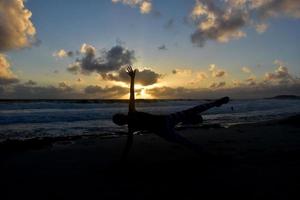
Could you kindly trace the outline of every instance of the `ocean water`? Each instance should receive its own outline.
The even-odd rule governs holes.
[[[124,101],[83,101],[69,101],[71,100],[49,101],[0,101],[0,141],[8,139],[23,139],[39,137],[53,137],[64,136],[87,135],[117,136],[122,132],[126,131],[126,127],[121,127],[114,125],[111,119],[114,113],[126,113],[129,105]],[[203,113],[204,123],[209,124],[220,123],[221,125],[228,126],[236,124],[257,122],[285,117],[300,113],[300,100],[266,99],[258,99],[256,100],[232,100],[230,103],[217,108],[213,108]],[[148,101],[141,101],[137,102],[136,106],[139,111],[143,111],[155,114],[167,114],[185,109],[207,102],[203,100],[150,100]]]

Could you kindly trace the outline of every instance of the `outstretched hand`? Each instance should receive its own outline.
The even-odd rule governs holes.
[[[131,78],[134,78],[137,70],[135,69],[134,71],[130,65],[129,65],[126,70],[126,71]]]

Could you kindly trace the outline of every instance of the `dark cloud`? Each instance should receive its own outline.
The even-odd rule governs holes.
[[[63,88],[52,86],[31,86],[23,84],[19,84],[14,86],[10,89],[11,90],[5,92],[5,94],[6,98],[27,99],[56,99],[83,98],[83,95],[80,95],[80,93],[75,91],[76,90],[71,90]]]
[[[300,95],[300,83],[290,85],[269,85],[243,86],[231,88],[221,88],[216,90],[204,89],[203,88],[193,89],[181,87],[174,88],[168,87],[157,87],[152,89],[148,89],[146,92],[156,98],[169,99],[206,99],[219,98],[225,96],[229,96],[232,98],[248,99],[255,98],[261,98],[270,97],[278,95],[289,95],[291,94],[296,95]]]
[[[153,16],[157,18],[158,18],[162,17],[162,13],[161,12],[157,10],[153,10],[152,13]]]
[[[32,80],[29,80],[23,84],[31,86],[37,85],[37,83],[36,82]]]
[[[119,98],[127,94],[128,94],[129,90],[130,89],[118,86],[108,87],[103,87],[90,85],[85,88],[85,94],[92,95],[96,95],[101,97],[102,98]]]
[[[219,82],[217,83],[216,82],[212,83],[209,87],[212,89],[218,89],[224,87],[226,84],[226,82]]]
[[[7,85],[17,83],[19,82],[19,79],[15,78],[11,77],[13,78],[0,77],[0,85]]]
[[[32,14],[24,5],[25,4],[24,0],[1,0],[0,3],[0,52],[7,51],[15,49],[18,49],[31,46],[35,41],[35,36],[36,32],[35,28],[30,19]]]
[[[174,19],[170,19],[165,23],[164,28],[167,29],[172,29],[174,26],[175,20]]]
[[[284,15],[288,17],[300,18],[300,1],[298,0],[272,0],[268,1],[258,1],[258,4],[255,5],[258,7],[258,12],[259,16],[263,18],[267,18],[282,15]]]
[[[99,57],[96,54],[96,50],[93,46],[85,44],[82,46],[80,51],[83,55],[83,57],[77,59],[76,62],[71,65],[70,66],[67,70],[70,72],[74,73],[78,73],[79,71],[84,74],[88,74],[94,72],[100,73],[101,74],[109,72],[118,70],[123,66],[127,65],[131,65],[135,59],[135,55],[134,51],[129,50],[119,45],[113,47],[109,50],[105,52],[105,49]]]
[[[182,87],[173,88],[169,87],[154,87],[156,88],[149,89],[148,88],[147,93],[157,98],[167,99],[170,98],[189,98],[192,96],[189,94],[194,93],[194,91],[193,89],[189,89]]]
[[[158,50],[167,50],[166,44],[165,46],[164,44],[160,46],[159,45]]]
[[[247,36],[243,29],[246,27],[251,26],[255,28],[259,34],[266,31],[268,27],[266,21],[273,17],[280,17],[280,16],[296,18],[300,18],[300,0],[258,0],[244,1],[230,0],[220,3],[219,0],[197,0],[190,16],[190,19],[196,27],[196,31],[191,36],[191,42],[197,46],[202,47],[205,45],[206,41],[211,40],[221,42],[227,42],[233,39],[237,39]]]
[[[70,86],[65,82],[60,82],[58,85],[59,88],[65,91],[71,92],[75,90],[75,89]]]
[[[102,98],[120,98],[129,93],[129,89],[118,86],[111,87],[107,87],[103,88],[98,86],[90,86],[86,87],[84,91],[80,91],[69,85],[64,82],[60,82],[57,86],[41,86],[22,84],[18,84],[7,87],[0,86],[0,98],[13,99],[79,99]]]
[[[159,74],[149,69],[145,69],[141,70],[138,70],[136,74],[135,81],[138,84],[140,84],[144,86],[151,85],[152,85],[158,82],[158,80],[162,75]],[[116,81],[128,83],[130,82],[130,79],[125,69],[126,68],[123,68],[119,70],[117,74],[113,74],[109,73],[105,74],[102,74],[103,79],[107,80],[111,80]]]
[[[192,13],[192,17],[197,25],[197,30],[191,35],[191,39],[192,43],[200,47],[204,47],[206,40],[216,40],[220,42],[226,42],[232,39],[237,39],[245,36],[244,32],[239,29],[244,26],[248,23],[248,13],[245,11],[239,9],[235,9],[226,7],[218,7],[216,1],[205,0],[203,1],[196,1],[196,4]]]

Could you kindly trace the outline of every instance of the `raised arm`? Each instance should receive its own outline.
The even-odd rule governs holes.
[[[135,96],[134,85],[136,70],[133,70],[131,66],[128,66],[127,68],[127,72],[131,79],[130,84],[130,93],[129,108],[129,112],[134,112],[135,110]]]

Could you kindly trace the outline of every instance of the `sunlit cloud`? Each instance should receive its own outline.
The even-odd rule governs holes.
[[[243,72],[247,74],[250,74],[251,73],[251,69],[248,67],[244,66],[243,68],[242,66],[242,70],[241,68],[242,72]]]
[[[24,4],[24,0],[1,0],[0,3],[0,52],[23,48],[26,47],[30,47],[35,41],[36,30],[31,20],[32,12],[26,8]]]
[[[75,54],[71,51],[67,51],[63,49],[61,49],[57,51],[52,54],[53,56],[59,58],[71,57]]]
[[[126,5],[128,5],[132,7],[139,7],[140,11],[140,13],[145,14],[147,14],[151,12],[152,8],[152,4],[151,0],[112,0],[113,3],[122,3]]]
[[[244,29],[247,27],[254,27],[258,33],[264,33],[268,28],[267,22],[270,18],[281,17],[300,18],[300,0],[227,0],[221,2],[217,0],[195,0],[195,4],[190,14],[191,22],[196,25],[196,30],[191,36],[192,43],[199,47],[203,47],[207,41],[211,40],[223,43],[229,42],[231,40],[236,40],[247,36],[247,35]]]
[[[212,77],[216,78],[220,78],[226,75],[226,72],[224,70],[218,69],[218,68],[215,64],[211,64],[209,68],[209,70],[211,73]]]
[[[283,63],[278,63],[278,64],[274,72],[269,72],[265,74],[265,81],[267,81],[271,83],[280,84],[286,84],[293,83],[297,81],[297,79],[292,76],[289,72],[288,68],[285,66],[281,64]]]
[[[10,67],[10,63],[7,58],[4,54],[0,54],[0,86],[2,85],[6,85],[15,83],[19,82],[19,80],[15,74],[11,71]]]
[[[255,76],[251,76],[249,77],[245,80],[247,85],[251,86],[255,86],[257,84],[256,79],[256,77]]]
[[[200,81],[207,79],[208,77],[207,73],[203,72],[197,72],[196,75],[196,79]]]

